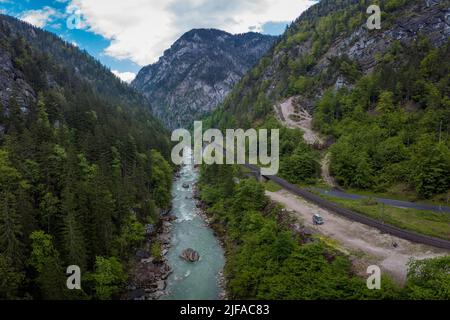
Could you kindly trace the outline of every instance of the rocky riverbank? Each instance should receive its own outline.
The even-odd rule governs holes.
[[[207,206],[201,199],[199,191],[196,184],[194,187],[194,198],[197,204],[198,213],[202,218],[205,222],[206,225],[214,231],[214,234],[217,238],[221,247],[225,249],[225,241],[224,243],[225,236],[218,224],[213,222],[212,220],[206,213]],[[218,285],[220,289],[219,298],[221,300],[228,300],[228,294],[226,289],[227,283],[225,275],[222,269],[217,276]]]
[[[152,233],[145,244],[141,249],[137,251],[131,267],[130,279],[125,299],[134,300],[157,300],[174,294],[171,281],[173,281],[171,274],[179,272],[176,259],[185,260],[195,265],[199,260],[210,259],[214,254],[210,253],[202,257],[196,250],[206,253],[196,238],[183,242],[184,248],[175,247],[171,248],[173,238],[178,240],[177,231],[178,225],[172,225],[175,220],[180,219],[181,225],[186,226],[186,216],[188,220],[190,215],[197,216],[201,224],[212,231],[216,237],[219,245],[223,248],[224,244],[220,236],[216,231],[212,222],[203,210],[205,205],[201,202],[194,180],[186,181],[186,174],[182,166],[181,171],[177,171],[174,176],[175,183],[174,188],[174,205],[184,207],[184,203],[180,203],[181,199],[190,199],[192,206],[190,210],[186,211],[180,216],[178,206],[172,212],[162,212],[158,224],[149,228]],[[215,275],[216,284],[213,285],[219,289],[218,299],[227,299],[225,278],[221,269]],[[179,192],[185,192],[190,190],[190,195],[184,195],[180,197]],[[178,274],[174,278],[176,282],[181,279]],[[189,277],[191,271],[187,270],[185,277]],[[174,252],[181,252],[174,256]]]
[[[167,294],[166,290],[166,280],[172,272],[172,270],[165,256],[170,248],[172,223],[177,217],[167,214],[162,216],[158,225],[156,233],[151,236],[146,243],[143,249],[138,250],[134,261],[129,284],[127,288],[127,300],[157,300],[162,296]],[[156,246],[160,252],[160,257],[151,256],[153,246]]]

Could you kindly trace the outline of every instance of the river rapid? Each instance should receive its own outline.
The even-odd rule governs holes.
[[[163,300],[215,300],[220,299],[223,292],[220,283],[221,273],[225,264],[224,251],[215,235],[200,214],[194,195],[194,186],[198,180],[199,174],[192,164],[187,164],[180,170],[180,176],[174,183],[172,189],[172,214],[176,216],[171,233],[171,246],[166,256],[169,264],[173,271],[167,280],[166,290],[169,294],[160,298]],[[188,262],[179,257],[186,248],[192,248],[200,254],[200,260],[194,263]],[[192,160],[191,153],[184,155]],[[184,189],[183,185],[190,186]]]

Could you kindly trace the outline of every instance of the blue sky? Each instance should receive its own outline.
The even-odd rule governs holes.
[[[248,32],[252,30],[266,34],[277,35],[281,34],[289,23],[315,2],[308,0],[140,0],[129,0],[123,1],[99,0],[0,0],[0,12],[19,18],[51,32],[87,51],[125,80],[130,81],[142,66],[155,62],[172,43],[184,33],[193,28],[216,28],[232,33]]]

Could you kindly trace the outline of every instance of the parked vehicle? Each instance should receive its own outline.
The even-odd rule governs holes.
[[[313,224],[316,225],[322,225],[324,224],[324,220],[323,219],[319,214],[315,214],[313,217]]]

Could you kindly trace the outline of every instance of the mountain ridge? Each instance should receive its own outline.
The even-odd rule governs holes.
[[[0,16],[0,234],[9,236],[0,238],[0,299],[85,299],[91,297],[110,299],[121,293],[121,285],[101,295],[95,280],[81,290],[67,290],[65,274],[66,266],[78,265],[85,274],[99,272],[101,265],[114,269],[117,277],[123,282],[127,279],[126,270],[121,266],[132,258],[136,249],[144,243],[147,236],[145,226],[159,221],[160,212],[170,206],[173,170],[169,163],[170,145],[168,133],[151,113],[147,99],[121,81],[91,56],[56,36],[12,17]]]
[[[118,97],[121,103],[133,103],[145,105],[150,104],[147,100],[112,73],[110,69],[105,66],[99,61],[88,54],[87,51],[83,50],[54,34],[11,16],[0,14],[0,21],[4,32],[3,37],[16,37],[18,41],[26,41],[28,45],[43,53],[43,57],[47,59],[55,59],[59,65],[64,65],[72,73],[77,77],[81,78],[89,83],[96,92],[106,99],[111,96]],[[2,65],[5,67],[0,71],[5,72],[11,72],[12,68],[12,60],[14,57],[8,56],[8,52],[2,50]],[[11,91],[11,83],[4,82],[1,91],[0,100],[4,105],[8,105],[8,97],[4,94]],[[25,90],[30,92],[28,99],[23,99],[24,105],[36,102],[36,93],[31,90]],[[19,79],[25,86],[22,74],[15,69],[16,74],[11,79]],[[58,85],[57,81],[49,77],[46,82],[47,86]],[[59,43],[64,44],[59,47]],[[31,89],[30,86],[25,89]],[[20,93],[21,90],[16,90]],[[47,43],[50,45],[43,45]]]
[[[368,15],[366,11],[372,1],[343,0],[339,2],[323,0],[303,13],[288,29],[277,44],[239,82],[222,105],[208,117],[208,125],[221,128],[246,127],[265,125],[278,127],[280,123],[276,121],[277,109],[289,100],[293,101],[291,120],[300,124],[304,120],[311,122],[312,128],[327,137],[328,144],[310,146],[324,151],[329,147],[331,157],[330,172],[341,187],[382,192],[405,193],[421,198],[438,197],[439,201],[445,201],[445,193],[450,186],[449,121],[448,55],[450,34],[450,1],[446,0],[388,0],[380,1],[382,16],[381,30],[368,30],[366,23]],[[281,175],[297,183],[305,182],[304,173],[296,162],[304,150],[282,137],[280,144],[286,144],[285,151],[281,150]],[[318,170],[309,170],[308,179],[319,179]],[[311,169],[320,167],[316,160],[310,162]],[[304,115],[312,115],[312,119],[306,119]],[[298,148],[298,156],[291,154]],[[422,163],[428,163],[429,171]]]
[[[259,59],[270,48],[277,38],[252,32],[234,35],[218,29],[192,29],[181,36],[164,54],[157,62],[141,69],[131,86],[139,91],[152,102],[153,112],[166,126],[172,129],[182,126],[188,126],[192,120],[197,119],[203,114],[212,110],[217,105],[222,102],[234,85]]]

